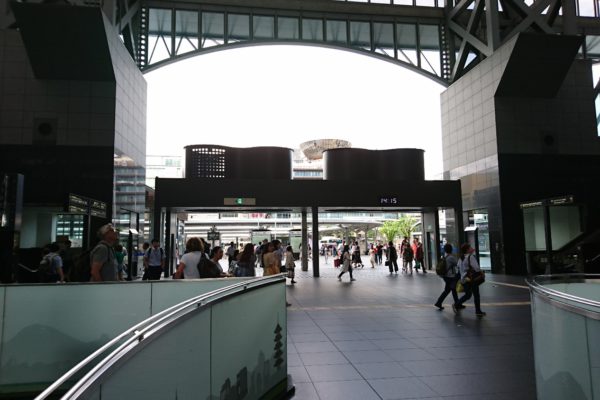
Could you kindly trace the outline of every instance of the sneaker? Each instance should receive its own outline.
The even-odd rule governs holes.
[[[352,278],[351,277],[351,281],[356,281],[356,279]]]
[[[459,310],[459,309],[455,303],[454,305],[453,303],[452,308],[455,314],[458,314]]]
[[[286,302],[286,307],[290,307],[292,304],[288,302]]]
[[[485,316],[486,314],[485,312],[481,311],[477,312],[476,311],[476,316],[481,317]]]
[[[341,281],[341,277],[338,277],[338,281]]]
[[[466,307],[467,306],[460,304],[462,305],[458,305],[456,308],[460,310],[461,309],[465,309]]]
[[[296,282],[297,281],[293,280],[292,279],[291,284],[295,284]]]
[[[441,310],[440,311],[444,310],[444,307],[440,304],[435,304],[433,305],[439,309],[437,310]]]

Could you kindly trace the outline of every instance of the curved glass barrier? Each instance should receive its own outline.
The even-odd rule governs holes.
[[[600,400],[600,275],[590,275],[574,274],[572,275],[556,275],[538,276],[527,281],[531,292],[532,317],[537,397],[544,400],[581,399],[593,399]]]
[[[39,284],[23,285],[0,285],[0,397],[20,396],[32,398],[87,356],[116,337],[122,332],[156,314],[185,300],[240,282],[248,280],[240,278],[223,279],[169,280],[152,282],[102,283]]]
[[[185,301],[146,320],[125,332],[72,369],[35,399],[41,400],[56,395],[62,385],[83,371],[88,372],[60,398],[65,399],[189,399],[242,398],[255,399],[283,394],[287,389],[287,328],[285,297],[285,278],[281,275],[243,281]],[[106,349],[112,350],[108,356],[104,357]]]

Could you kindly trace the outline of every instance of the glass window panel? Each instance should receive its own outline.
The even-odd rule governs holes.
[[[228,14],[228,43],[243,41],[250,39],[250,16],[241,14]]]
[[[590,35],[586,36],[586,49],[588,57],[600,57],[600,36],[599,36]]]
[[[222,13],[202,12],[202,48],[223,44],[224,42],[224,25],[224,14]]]
[[[299,39],[299,19],[291,17],[278,17],[278,38],[286,40],[295,40]]]
[[[302,40],[320,41],[324,40],[323,39],[323,21],[319,19],[302,19]]]
[[[416,5],[419,6],[425,6],[434,7],[436,6],[435,2],[437,1],[435,0],[416,0]]]
[[[413,0],[393,0],[393,4],[400,5],[413,5]]]
[[[378,4],[391,4],[391,0],[370,0],[371,3]]]
[[[149,14],[148,49],[149,47],[148,63],[150,64],[158,62],[169,58],[171,54],[170,44],[171,26],[171,10],[161,9],[152,9],[151,7]]]
[[[415,24],[397,24],[397,40],[398,52],[397,56],[399,60],[415,65],[417,65],[416,26]]]
[[[550,206],[550,213],[551,234],[552,242],[552,250],[558,250],[581,233],[579,206]]]
[[[198,41],[198,14],[194,11],[188,11],[176,10],[176,43],[175,54],[177,55],[182,54],[196,50],[199,48]]]
[[[347,28],[346,21],[328,20],[326,22],[327,29],[326,32],[327,38],[327,42],[336,43],[340,44],[347,45]]]
[[[583,16],[595,16],[594,5],[592,1],[588,0],[578,0],[578,15]]]
[[[274,32],[275,25],[275,21],[274,17],[270,16],[253,16],[253,39],[273,39],[275,36],[275,30]]]
[[[421,68],[440,76],[441,72],[441,59],[439,39],[439,29],[437,25],[419,25],[419,36],[421,55]]]
[[[375,52],[394,58],[394,45],[393,28],[393,24],[389,23],[373,23],[373,38]]]
[[[353,47],[359,47],[366,50],[371,51],[370,22],[366,22],[350,21],[350,45]]]
[[[537,251],[546,250],[544,224],[543,207],[535,207],[523,209],[523,216],[525,236],[526,251]]]

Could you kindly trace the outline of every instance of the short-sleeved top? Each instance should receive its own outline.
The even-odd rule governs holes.
[[[195,251],[184,254],[179,262],[185,265],[183,272],[185,279],[199,279],[200,275],[198,269],[198,264],[200,260],[202,253],[201,251]]]
[[[96,262],[101,262],[102,264],[100,271],[102,281],[117,281],[117,274],[118,266],[114,250],[111,245],[104,241],[101,241],[92,251],[91,256],[91,260],[92,264]]]
[[[162,262],[165,258],[166,257],[163,250],[162,251],[160,247],[158,248],[151,247],[146,251],[145,256],[148,260],[148,265],[151,266],[161,266]]]
[[[445,256],[446,262],[446,267],[447,271],[445,277],[452,278],[456,277],[457,276],[459,271],[457,267],[458,263],[458,262],[455,256],[451,254]]]

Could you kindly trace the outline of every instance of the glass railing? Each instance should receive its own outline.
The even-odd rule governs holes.
[[[531,298],[535,367],[537,390],[537,398],[547,400],[572,399],[600,399],[600,275],[578,275],[565,275],[539,276],[527,281],[531,291]]]
[[[159,313],[118,335],[65,374],[35,399],[40,400],[56,396],[67,382],[69,387],[61,399],[237,399],[246,398],[251,399],[280,397],[287,389],[287,331],[285,297],[285,278],[280,275],[241,281],[190,299]],[[83,370],[86,374],[71,385],[72,378],[82,375]]]
[[[129,328],[162,311],[183,301],[227,286],[241,279],[215,279],[145,282],[109,283],[56,284],[12,285],[0,286],[0,398],[19,393],[33,397],[88,355]]]

